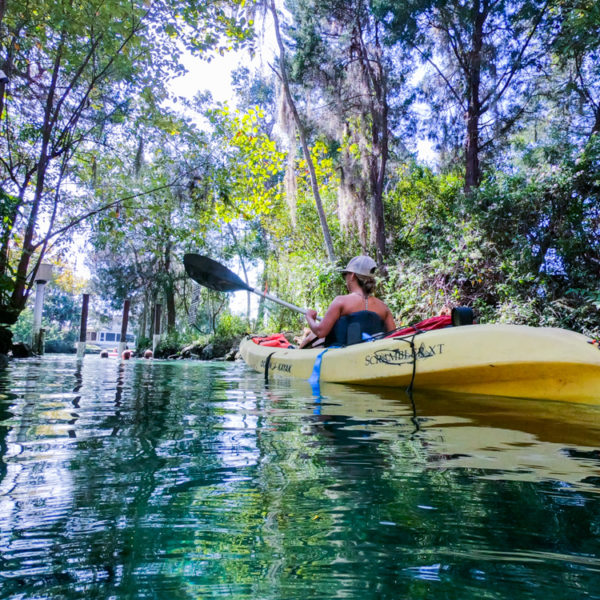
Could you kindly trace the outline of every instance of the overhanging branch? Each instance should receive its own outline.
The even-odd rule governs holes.
[[[53,232],[49,232],[46,236],[33,246],[33,250],[47,243],[54,238],[63,234],[87,219],[105,211],[121,203],[151,194],[161,190],[176,187],[182,187],[182,184],[176,183],[170,183],[142,192],[118,199],[87,212],[75,218],[68,224]]]

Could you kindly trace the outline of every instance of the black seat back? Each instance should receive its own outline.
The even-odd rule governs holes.
[[[472,308],[467,307],[454,307],[451,313],[452,325],[455,326],[472,325],[474,321],[474,317]]]

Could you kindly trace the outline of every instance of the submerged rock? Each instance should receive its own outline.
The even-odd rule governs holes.
[[[181,358],[187,358],[198,357],[201,355],[204,345],[197,342],[195,342],[181,349],[180,354],[179,352]]]
[[[239,358],[240,358],[239,351],[239,345],[238,345],[234,347],[222,358],[227,361],[234,361]]]
[[[186,359],[197,360],[211,360],[234,361],[239,357],[239,338],[221,339],[216,338],[207,343],[198,341],[194,342],[183,347],[177,352],[159,356],[161,357],[176,360]]]

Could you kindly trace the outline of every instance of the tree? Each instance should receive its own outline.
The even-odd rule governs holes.
[[[289,2],[295,21],[290,33],[294,41],[293,74],[296,83],[303,82],[311,105],[311,113],[319,116],[313,125],[328,134],[339,149],[340,188],[339,193],[339,217],[347,233],[358,233],[363,253],[374,247],[379,264],[383,265],[386,248],[386,227],[384,219],[383,197],[389,159],[392,130],[398,133],[404,129],[405,110],[402,104],[405,78],[410,67],[408,62],[392,61],[391,50],[382,44],[382,25],[364,0],[341,2],[337,0],[322,2]]]
[[[547,56],[547,49],[541,34],[548,18],[549,4],[546,0],[520,0],[514,3],[503,0],[446,1],[428,0],[407,4],[376,0],[376,11],[387,25],[391,42],[407,44],[428,71],[424,92],[429,102],[433,131],[445,131],[451,138],[464,140],[465,192],[479,186],[482,172],[481,157],[490,153],[495,143],[503,141],[522,116],[534,93]]]
[[[3,26],[5,33],[3,37],[4,68],[10,83],[2,117],[2,195],[11,199],[10,211],[3,227],[0,266],[3,282],[0,323],[12,323],[24,306],[31,289],[32,275],[53,238],[57,227],[64,225],[73,212],[69,209],[74,195],[67,187],[74,182],[70,177],[70,164],[76,154],[107,137],[112,124],[126,114],[129,95],[150,81],[149,72],[165,74],[162,67],[151,64],[151,48],[142,34],[149,9],[117,0],[107,3],[86,2],[83,6],[32,0],[18,5],[4,15]],[[7,350],[5,339],[0,346],[0,352]],[[17,256],[9,262],[9,253]]]
[[[93,221],[92,242],[97,251],[95,263],[96,287],[110,300],[120,302],[128,297],[146,311],[159,300],[164,304],[168,333],[173,333],[176,327],[177,295],[183,279],[182,256],[187,249],[202,247],[209,224],[214,218],[211,193],[206,194],[205,181],[211,168],[210,156],[206,136],[188,122],[162,110],[158,115],[143,111],[144,118],[139,120],[129,139],[124,139],[118,151],[113,155],[105,155],[102,162],[96,164],[95,171],[105,181],[111,180],[104,187],[102,194],[121,196],[124,190],[153,190],[142,197],[135,197],[117,204],[112,211],[99,213]]]
[[[579,106],[584,106],[583,111],[591,122],[588,126],[588,135],[600,134],[600,5],[592,0],[566,0],[557,4],[556,8],[558,32],[554,39],[553,48],[556,53],[559,65],[562,66],[567,76],[564,81],[562,88],[565,92],[560,96],[571,95]]]
[[[0,166],[0,196],[3,204],[0,237],[0,354],[10,348],[10,333],[6,327],[14,322],[30,294],[35,272],[43,256],[60,233],[64,234],[90,214],[103,209],[92,198],[82,198],[77,191],[77,174],[73,167],[75,159],[95,160],[94,153],[109,144],[118,125],[128,117],[132,98],[143,96],[150,102],[158,103],[165,95],[165,82],[182,70],[177,60],[184,45],[201,52],[216,47],[220,51],[246,40],[245,22],[238,26],[235,1],[207,3],[194,0],[182,4],[174,0],[159,0],[149,3],[144,0],[87,0],[74,4],[67,1],[26,0],[12,3],[0,11],[0,66],[9,79],[0,86]],[[223,33],[230,41],[224,47],[219,43]]]

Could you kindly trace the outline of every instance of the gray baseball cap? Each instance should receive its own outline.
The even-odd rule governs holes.
[[[376,262],[368,256],[362,255],[352,258],[344,269],[341,270],[342,274],[351,273],[368,277],[374,277],[377,266]]]

